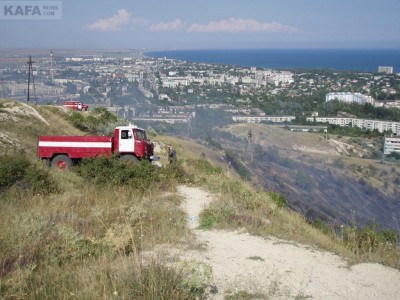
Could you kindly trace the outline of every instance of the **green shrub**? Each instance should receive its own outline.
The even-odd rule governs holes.
[[[161,169],[162,178],[167,181],[174,181],[178,183],[188,183],[193,182],[193,176],[192,176],[186,172],[182,165],[180,161],[175,161],[174,163],[170,164],[168,164],[165,168]]]
[[[79,175],[87,180],[96,184],[103,185],[105,184],[120,185],[130,184],[138,188],[146,188],[157,176],[157,167],[146,161],[139,161],[136,165],[132,166],[117,158],[112,158],[103,157],[92,159],[93,158],[84,159],[80,165],[76,169]]]
[[[30,165],[29,161],[22,153],[11,156],[12,155],[4,155],[0,156],[0,189],[6,188],[11,186],[24,177],[27,169]]]
[[[116,115],[115,115],[110,112],[105,108],[101,107],[97,107],[92,110],[90,114],[86,116],[79,112],[73,111],[69,117],[69,121],[71,122],[73,126],[83,131],[98,132],[102,134],[109,134],[113,131],[116,126],[126,123],[122,120],[119,120]],[[108,129],[109,125],[112,125],[112,130]]]
[[[54,180],[50,174],[48,170],[41,169],[33,164],[30,168],[28,168],[24,178],[28,185],[34,193],[46,194],[56,193],[60,191],[58,184]]]
[[[210,207],[203,210],[200,215],[199,227],[203,229],[210,229],[217,225],[231,223],[235,222],[237,217],[235,213],[235,209],[232,204],[215,203],[214,205]]]
[[[60,191],[59,190],[58,184],[54,181],[49,171],[42,168],[30,162],[22,152],[14,156],[4,155],[0,156],[0,190],[5,190],[15,185],[18,186],[18,190],[29,190],[35,193],[42,194],[48,194]]]
[[[216,216],[211,214],[211,211],[203,211],[202,216],[200,219],[199,227],[202,229],[210,229],[214,227],[214,226],[218,221],[216,217]]]
[[[271,198],[278,206],[279,207],[286,207],[287,205],[287,201],[284,195],[278,193],[273,191],[271,191],[267,193]]]
[[[83,115],[81,113],[77,112],[72,112],[69,118],[69,120],[72,124],[75,127],[81,130],[87,130],[86,124],[85,123],[85,119]]]
[[[322,220],[318,218],[311,220],[311,222],[312,226],[318,229],[324,233],[324,234],[329,235],[335,234],[334,229],[333,227],[328,225],[327,223]]]
[[[111,159],[104,157],[93,159],[84,159],[81,164],[75,168],[78,174],[90,182],[92,182],[98,185],[114,185],[119,186],[128,184],[135,189],[143,191],[155,185],[160,188],[166,188],[170,185],[174,185],[177,183],[186,183],[191,178],[186,173],[179,162],[169,165],[164,168],[160,168],[152,164],[146,160],[140,161],[133,166],[123,161],[116,157]]]

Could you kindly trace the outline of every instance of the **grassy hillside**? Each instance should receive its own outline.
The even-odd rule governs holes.
[[[287,208],[285,198],[278,194],[256,190],[240,179],[239,175],[222,159],[223,153],[206,145],[167,136],[153,136],[165,167],[159,168],[147,163],[142,163],[132,169],[116,160],[94,160],[75,167],[72,172],[57,172],[50,170],[36,159],[36,141],[40,134],[85,134],[71,124],[71,112],[54,107],[34,107],[0,99],[0,134],[2,155],[0,155],[0,298],[11,299],[59,299],[69,298],[88,299],[111,298],[134,299],[197,299],[203,297],[205,292],[205,281],[191,275],[199,273],[195,265],[188,267],[176,261],[173,266],[162,258],[150,259],[145,254],[157,245],[166,244],[179,244],[189,249],[197,246],[186,223],[186,217],[180,207],[181,199],[176,193],[176,185],[183,184],[201,186],[212,192],[216,199],[202,214],[200,222],[202,228],[238,228],[264,237],[271,235],[335,252],[353,262],[364,261],[374,261],[400,268],[400,257],[395,236],[379,234],[372,230],[359,232],[353,227],[343,228],[339,235],[320,224],[311,227],[301,215]],[[165,143],[174,144],[178,157],[178,164],[166,165]],[[88,118],[91,114],[82,114],[80,118]]]

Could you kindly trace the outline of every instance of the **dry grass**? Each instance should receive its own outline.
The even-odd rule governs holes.
[[[215,225],[219,228],[244,228],[252,234],[265,237],[272,235],[287,240],[301,243],[307,245],[313,246],[340,254],[345,257],[351,257],[351,253],[334,238],[325,234],[307,223],[303,216],[289,209],[282,207],[275,203],[267,193],[261,191],[257,192],[250,186],[240,181],[235,181],[218,178],[218,179],[210,180],[209,187],[217,196],[217,201],[213,202],[209,208],[202,213],[203,220],[212,217],[215,221]]]
[[[53,176],[64,192],[47,196],[34,195],[30,193],[18,194],[12,189],[0,195],[0,297],[9,298],[47,298],[56,299],[73,297],[89,299],[110,298],[117,295],[123,298],[161,299],[168,296],[178,299],[191,298],[190,288],[181,288],[182,277],[178,270],[169,269],[160,261],[143,262],[141,258],[142,251],[149,250],[158,244],[174,244],[190,237],[183,211],[179,208],[180,200],[174,193],[167,193],[157,189],[145,192],[140,192],[128,186],[120,187],[99,187],[88,184],[74,173],[65,173],[53,172]]]

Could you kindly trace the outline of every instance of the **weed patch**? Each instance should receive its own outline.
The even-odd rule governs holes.
[[[242,300],[261,299],[267,299],[269,298],[267,295],[259,293],[251,293],[242,290],[237,292],[227,294],[224,299],[227,300]]]
[[[262,257],[258,256],[250,256],[252,257],[248,257],[248,259],[256,261],[265,261]]]
[[[270,197],[278,206],[279,207],[284,208],[282,207],[287,207],[287,201],[284,195],[278,193],[273,191],[271,191],[267,193]]]
[[[217,217],[216,216],[211,214],[211,212],[204,210],[201,215],[199,226],[202,229],[212,229],[214,226],[218,221]]]
[[[128,295],[133,299],[196,299],[196,295],[198,291],[191,290],[191,286],[188,286],[182,273],[174,269],[165,267],[164,265],[154,262],[142,268],[140,273],[135,276],[130,289],[131,293]]]
[[[392,230],[379,230],[375,224],[373,224],[361,229],[356,227],[355,225],[349,226],[342,226],[339,234],[347,248],[355,255],[357,260],[368,260],[372,259],[375,260],[380,257],[379,262],[384,263],[385,260],[395,267],[400,268],[400,250],[398,246],[398,234]]]

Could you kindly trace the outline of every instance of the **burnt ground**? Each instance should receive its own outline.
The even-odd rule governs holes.
[[[329,223],[355,223],[361,225],[366,225],[371,222],[375,222],[384,228],[398,229],[400,217],[400,199],[385,194],[362,179],[358,180],[337,171],[333,168],[311,165],[307,163],[279,156],[276,149],[272,149],[260,151],[255,156],[264,158],[255,164],[250,164],[251,171],[259,179],[259,183],[267,190],[274,190],[285,195],[290,207],[300,212],[310,220],[318,218]]]
[[[219,138],[219,142],[230,151],[235,150],[251,173],[251,181],[265,190],[272,190],[285,195],[289,207],[300,212],[310,221],[320,219],[330,224],[349,224],[354,223],[360,226],[376,223],[378,227],[400,231],[400,204],[399,187],[393,184],[393,180],[399,176],[400,167],[396,165],[390,166],[381,164],[377,161],[348,156],[330,147],[328,141],[321,140],[321,136],[317,134],[288,132],[282,129],[271,128],[266,125],[241,125],[227,129],[235,138],[230,139],[223,135]],[[253,162],[250,162],[248,153],[244,154],[245,138],[250,127],[253,133]]]

